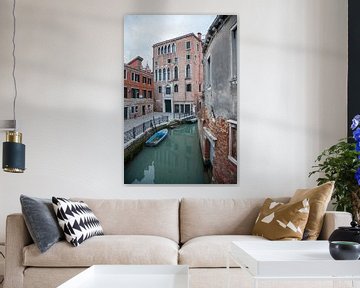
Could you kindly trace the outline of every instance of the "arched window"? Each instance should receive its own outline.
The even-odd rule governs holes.
[[[163,80],[166,81],[166,70],[167,69],[163,68]]]
[[[165,93],[168,95],[172,94],[171,93],[171,89],[170,85],[167,85],[165,89]]]
[[[158,55],[160,55],[161,51],[159,46],[158,51]]]
[[[155,81],[159,80],[158,79],[158,74],[156,73],[158,73],[156,69],[154,73],[155,75]]]
[[[170,49],[171,49],[170,43],[168,46],[168,53],[171,53]]]
[[[186,74],[185,78],[190,78],[191,76],[190,64],[187,64],[186,67]]]
[[[178,85],[176,83],[174,86],[174,92],[178,92]]]
[[[178,68],[179,67],[175,66],[174,71],[174,80],[178,80]]]
[[[158,71],[159,75],[159,81],[162,81],[162,77],[160,76],[162,76],[162,72],[160,68]]]
[[[164,53],[165,54],[167,54],[167,46],[165,44]]]
[[[175,53],[176,51],[176,46],[174,42],[172,45],[172,53]]]
[[[170,68],[167,68],[167,80],[170,81]]]
[[[164,50],[163,51],[163,47],[161,47],[161,54],[163,54]]]

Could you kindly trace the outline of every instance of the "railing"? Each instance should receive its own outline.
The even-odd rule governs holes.
[[[192,112],[190,113],[174,113],[173,116],[174,119],[181,119],[191,116],[196,115]]]
[[[170,121],[168,116],[163,116],[158,118],[157,118],[144,122],[141,124],[125,132],[124,133],[124,143],[126,143],[135,138],[143,133],[148,129],[157,126],[155,125],[159,125],[162,123]]]

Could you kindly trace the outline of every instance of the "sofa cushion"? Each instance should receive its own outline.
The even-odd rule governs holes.
[[[232,241],[269,241],[264,238],[259,236],[245,235],[215,235],[213,236],[203,236],[192,239],[185,243],[179,251],[179,264],[184,265],[189,265],[190,267],[203,268],[210,267],[215,268],[226,267],[227,263],[227,258],[230,247]],[[232,267],[240,267],[235,262],[231,260],[229,265]]]
[[[76,198],[73,200],[80,200],[84,201],[98,218],[102,226],[105,235],[150,235],[166,237],[177,242],[179,241],[179,199],[141,199],[137,200],[125,199],[96,199]]]
[[[319,237],[323,224],[324,216],[328,205],[331,199],[334,188],[335,181],[330,181],[314,188],[308,189],[298,189],[290,200],[290,203],[294,203],[302,200],[306,198],[309,199],[310,207],[310,211],[308,221],[305,228],[305,232],[306,236],[304,240],[315,240]]]
[[[106,235],[92,237],[76,248],[67,242],[63,241],[57,243],[49,250],[41,254],[34,244],[24,247],[23,254],[23,261],[25,266],[48,267],[86,267],[97,264],[140,264],[144,265],[157,264],[167,264],[176,265],[178,258],[178,244],[171,240],[163,237],[155,236],[127,235]]]
[[[195,237],[210,235],[247,235],[251,234],[252,229],[261,206],[262,206],[264,199],[202,199],[186,198],[181,200],[180,213],[181,244]],[[287,201],[289,200],[284,198],[279,201]]]
[[[78,246],[88,239],[95,236],[103,235],[103,230],[98,219],[96,217],[90,208],[84,202],[72,201],[64,198],[56,197],[52,197],[53,206],[60,226],[63,230],[65,235],[66,240],[74,246]]]
[[[288,203],[286,204],[267,198],[264,203],[260,211],[252,232],[253,235],[262,236],[270,240],[301,240],[303,236],[305,227],[309,216],[309,203],[308,198],[295,203]]]
[[[45,252],[53,245],[60,240],[64,238],[64,234],[58,223],[53,207],[51,199],[43,199],[21,195],[20,200],[23,216],[27,227],[30,234],[34,242],[38,247],[41,252]]]

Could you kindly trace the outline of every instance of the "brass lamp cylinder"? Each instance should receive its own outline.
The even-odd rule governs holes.
[[[16,173],[23,173],[25,169],[25,146],[22,142],[22,133],[15,131],[6,131],[6,140],[3,144],[3,169],[5,172]]]

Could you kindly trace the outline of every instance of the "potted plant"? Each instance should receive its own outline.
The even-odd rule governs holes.
[[[360,217],[359,212],[360,214],[360,115],[357,115],[353,118],[351,128],[353,132],[353,137],[349,137],[349,139],[342,139],[336,144],[324,150],[316,159],[316,165],[312,166],[313,170],[309,173],[309,177],[315,174],[319,175],[316,181],[319,185],[329,181],[335,181],[334,191],[332,196],[333,202],[337,211],[347,211],[353,214],[353,219],[359,223]]]

